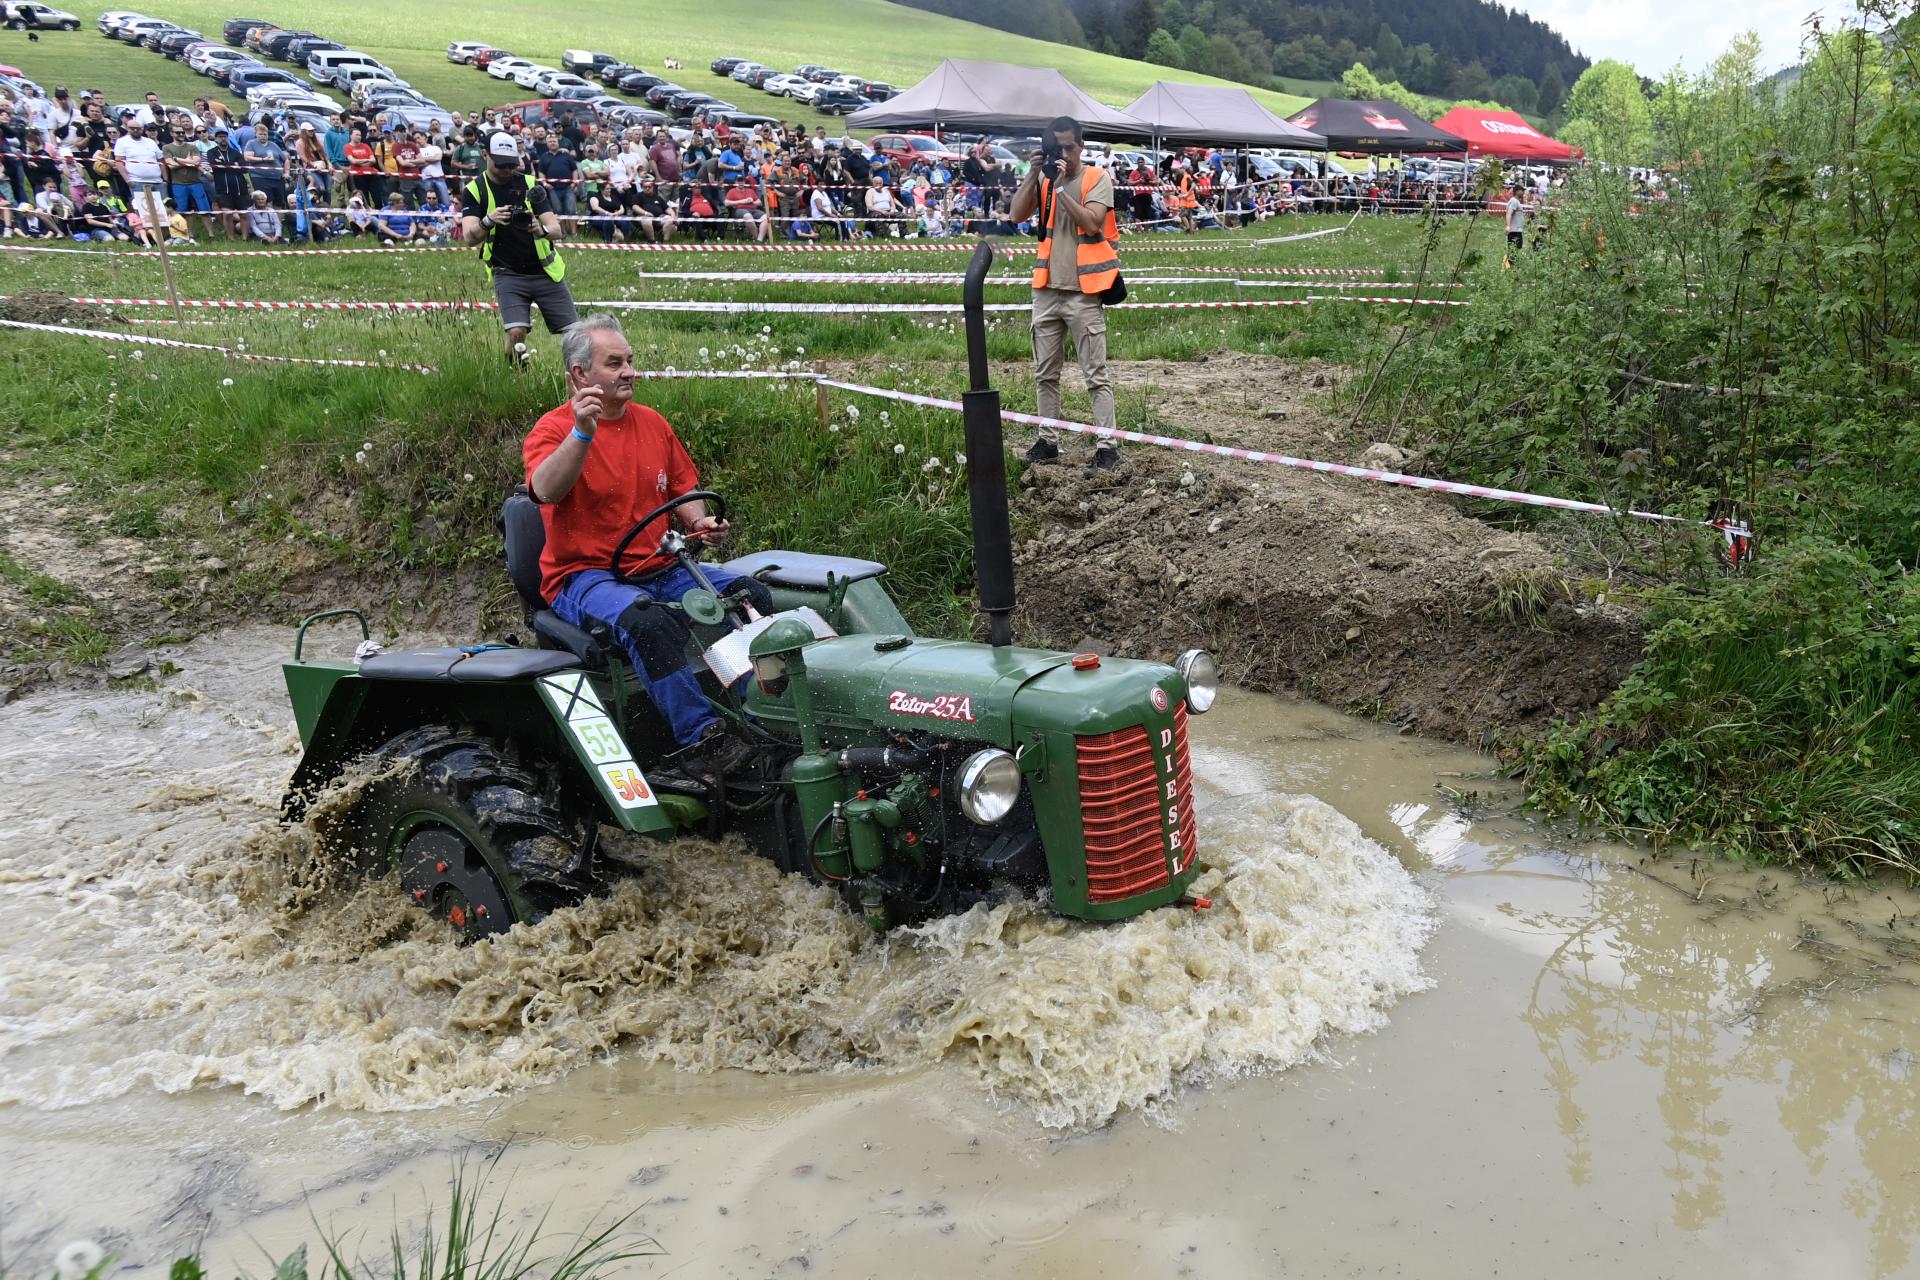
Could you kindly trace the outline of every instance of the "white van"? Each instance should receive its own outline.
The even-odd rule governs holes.
[[[348,67],[362,67],[385,71],[384,65],[370,55],[348,49],[319,50],[310,55],[307,61],[307,68],[311,75],[324,82],[333,83],[338,70]]]

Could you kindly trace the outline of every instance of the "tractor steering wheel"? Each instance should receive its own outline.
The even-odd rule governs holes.
[[[697,501],[706,501],[712,504],[711,515],[725,523],[727,508],[725,500],[719,493],[703,490],[693,490],[668,500],[640,519],[619,542],[610,559],[609,570],[616,579],[624,577],[621,567],[629,547],[655,520],[685,504]]]

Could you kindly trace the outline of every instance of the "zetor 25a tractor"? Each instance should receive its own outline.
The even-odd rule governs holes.
[[[334,834],[371,874],[397,867],[404,892],[471,938],[500,931],[596,892],[621,866],[600,838],[602,826],[663,838],[733,834],[787,871],[834,883],[875,927],[955,911],[1002,893],[1046,890],[1059,913],[1109,921],[1167,905],[1207,906],[1185,894],[1195,872],[1196,822],[1187,715],[1206,711],[1215,697],[1215,664],[1203,650],[1186,653],[1176,666],[1011,646],[1012,566],[998,394],[988,389],[981,297],[991,250],[983,243],[970,266],[964,295],[971,371],[964,416],[978,578],[991,644],[915,636],[881,585],[881,563],[799,552],[761,551],[726,564],[770,587],[777,612],[762,617],[701,587],[680,600],[714,708],[763,742],[750,768],[718,779],[675,772],[672,739],[614,640],[563,623],[537,595],[543,524],[530,498],[509,498],[504,514],[508,566],[537,644],[381,652],[353,664],[303,659],[306,627],[354,609],[317,614],[303,625],[285,676],[305,750],[284,803],[288,820],[301,820],[317,791],[355,762],[375,767]],[[661,547],[699,576],[697,549],[670,528]],[[671,499],[660,512],[699,497],[725,511],[716,494],[697,492]]]

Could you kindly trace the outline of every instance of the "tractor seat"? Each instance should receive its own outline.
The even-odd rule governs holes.
[[[829,574],[838,582],[850,582],[885,575],[888,566],[871,560],[784,550],[768,550],[741,556],[725,563],[724,568],[736,573],[759,578],[770,585],[795,589],[824,591],[829,589]]]
[[[580,666],[582,661],[571,652],[515,647],[483,650],[469,654],[453,646],[378,654],[368,658],[359,665],[359,675],[365,679],[407,681],[445,681],[461,683],[513,682]]]

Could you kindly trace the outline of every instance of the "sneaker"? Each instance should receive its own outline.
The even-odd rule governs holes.
[[[1023,456],[1025,462],[1030,465],[1044,465],[1056,463],[1060,457],[1060,450],[1057,443],[1041,438],[1037,438]]]
[[[1121,469],[1124,464],[1117,446],[1104,443],[1095,448],[1088,468],[1093,471],[1112,471]]]

